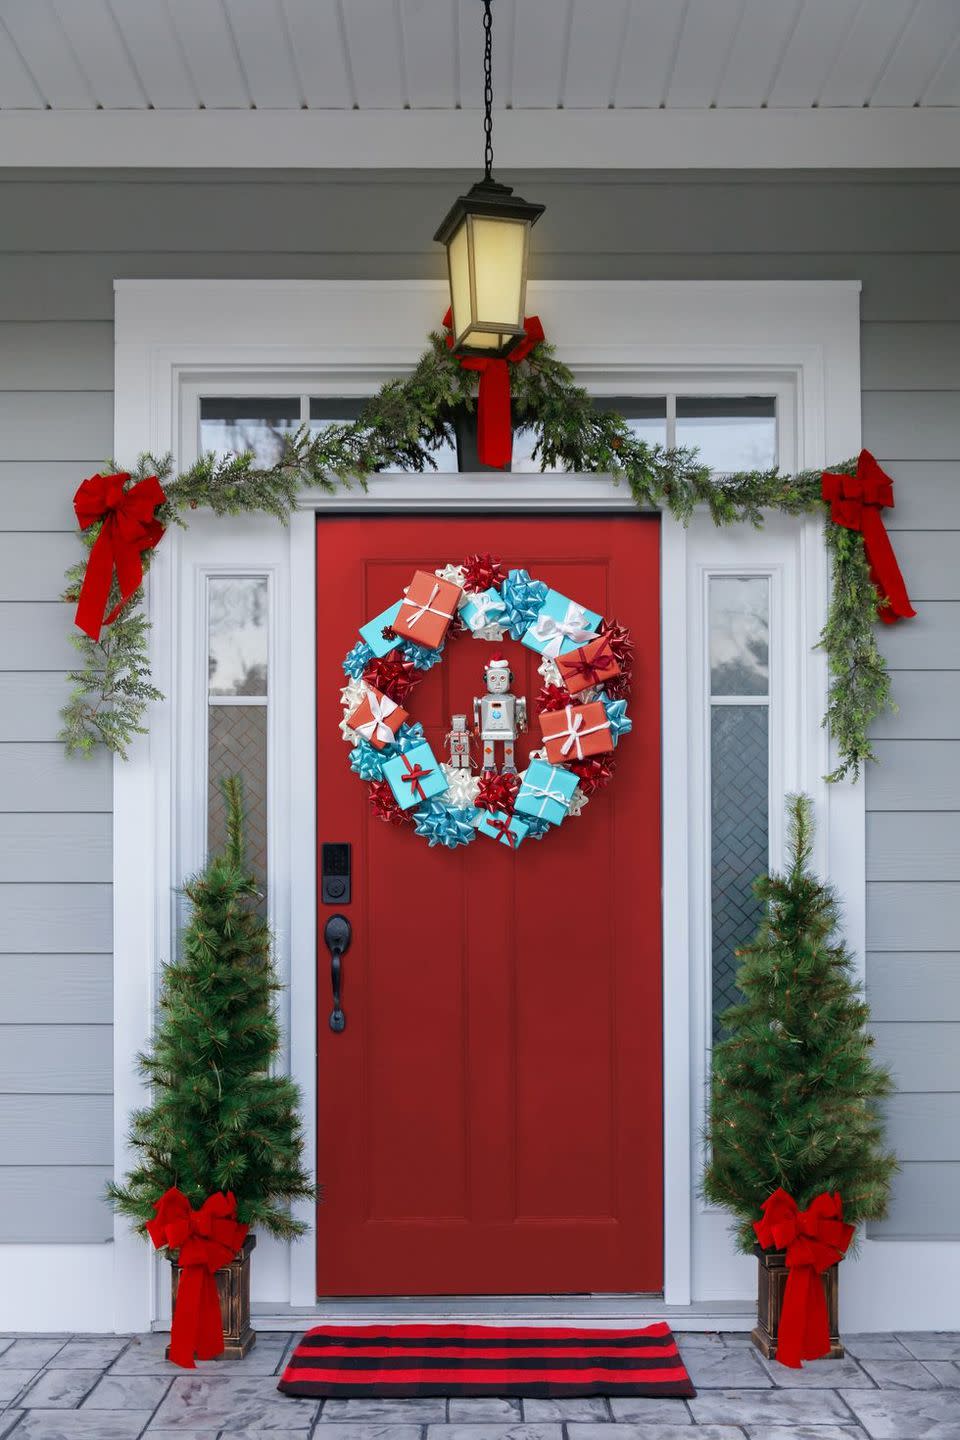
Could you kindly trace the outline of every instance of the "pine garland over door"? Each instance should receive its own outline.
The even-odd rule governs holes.
[[[875,759],[869,735],[872,722],[892,704],[888,671],[875,639],[876,620],[896,618],[886,598],[877,588],[861,530],[852,527],[859,512],[880,526],[879,509],[893,500],[889,479],[884,477],[888,500],[870,494],[862,473],[866,459],[883,476],[867,453],[829,466],[851,495],[829,505],[821,469],[790,475],[773,469],[714,476],[695,450],[648,445],[633,435],[625,418],[614,412],[601,412],[544,340],[510,370],[514,430],[535,433],[534,453],[542,468],[611,476],[615,483],[627,485],[638,508],[666,510],[684,524],[703,506],[717,525],[747,523],[760,528],[768,509],[796,516],[818,513],[844,517],[824,528],[833,577],[828,616],[820,639],[831,673],[825,721],[838,747],[839,763],[828,780],[857,779],[865,763]],[[395,470],[422,472],[436,468],[434,451],[453,441],[456,416],[477,406],[477,376],[452,357],[445,334],[437,331],[410,376],[385,383],[353,422],[331,423],[312,436],[305,427],[286,440],[281,458],[273,467],[258,467],[250,453],[219,458],[207,453],[185,472],[174,476],[171,457],[141,456],[136,470],[122,480],[124,492],[156,475],[166,497],[153,516],[164,526],[186,523],[191,511],[204,506],[218,516],[261,512],[285,522],[305,490],[331,492],[365,482],[372,473]],[[64,710],[61,738],[68,753],[90,753],[101,744],[124,757],[135,735],[144,733],[147,707],[163,697],[150,680],[148,632],[140,585],[124,597],[114,575],[106,606],[121,605],[116,618],[100,636],[74,635],[81,662],[70,678],[73,688]],[[78,602],[90,555],[106,523],[101,518],[79,532],[87,555],[67,572],[66,601]],[[153,549],[145,547],[139,559],[146,571]]]

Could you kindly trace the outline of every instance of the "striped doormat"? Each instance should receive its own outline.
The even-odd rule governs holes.
[[[463,1396],[484,1395],[541,1397],[607,1395],[691,1397],[696,1393],[669,1327],[663,1322],[641,1329],[520,1328],[495,1325],[413,1325],[321,1326],[307,1332],[297,1346],[277,1388],[290,1396],[324,1397]]]

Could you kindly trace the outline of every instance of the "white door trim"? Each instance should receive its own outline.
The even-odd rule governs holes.
[[[116,455],[181,449],[179,402],[182,385],[208,376],[246,378],[267,371],[339,393],[367,390],[373,379],[412,365],[444,306],[444,287],[432,282],[136,281],[116,283]],[[795,386],[797,418],[794,464],[810,466],[853,453],[859,444],[858,285],[847,282],[623,283],[557,282],[531,284],[527,309],[540,311],[550,338],[585,380],[607,394],[643,377],[778,373]],[[374,477],[367,492],[305,495],[285,538],[290,588],[289,672],[298,678],[298,703],[290,707],[290,768],[295,776],[286,823],[291,857],[291,1069],[304,1091],[304,1120],[311,1149],[315,1126],[314,767],[314,514],[364,506],[411,510],[491,508],[506,510],[546,504],[607,511],[631,509],[630,496],[604,477],[562,476]],[[183,549],[191,542],[172,532],[157,552],[148,588],[156,682],[175,702],[152,707],[149,732],[115,768],[116,1163],[124,1166],[127,1113],[144,1098],[131,1058],[149,1037],[159,961],[170,952],[174,874],[171,815],[177,775],[177,612]],[[691,1088],[688,742],[685,591],[688,535],[668,517],[663,518],[664,887],[666,1304],[685,1306],[697,1297],[692,1269],[694,1208],[691,1186],[696,1097]],[[822,797],[830,874],[844,895],[848,938],[859,956],[864,952],[863,788],[843,786]],[[119,1219],[114,1230],[114,1312],[117,1329],[142,1329],[160,1314],[155,1266],[146,1245]],[[796,781],[817,792],[824,757],[816,738],[825,674],[822,655],[808,654],[802,671],[809,721]],[[813,622],[823,615],[825,566],[815,521],[798,524],[803,593]],[[288,1295],[268,1298],[298,1306],[313,1305],[313,1233],[293,1250]],[[231,523],[240,534],[261,523],[247,518]]]

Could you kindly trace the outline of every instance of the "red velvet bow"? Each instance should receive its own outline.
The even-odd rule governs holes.
[[[801,1368],[801,1361],[819,1358],[830,1352],[830,1338],[825,1290],[820,1276],[844,1256],[856,1228],[842,1221],[842,1203],[839,1193],[823,1193],[815,1198],[806,1210],[800,1211],[796,1201],[779,1187],[762,1205],[763,1219],[753,1223],[759,1245],[764,1249],[785,1249],[788,1274],[780,1317],[776,1360],[790,1368]]]
[[[156,1248],[168,1247],[177,1252],[180,1274],[168,1356],[172,1362],[185,1368],[195,1368],[194,1356],[202,1360],[214,1359],[224,1351],[222,1320],[215,1272],[232,1261],[244,1244],[249,1227],[236,1221],[236,1202],[232,1192],[211,1194],[197,1212],[193,1210],[187,1197],[177,1188],[171,1188],[155,1203],[156,1217],[146,1223],[146,1228]]]
[[[881,468],[871,453],[865,449],[859,454],[856,474],[852,476],[827,472],[822,474],[822,498],[831,504],[831,518],[834,523],[862,534],[872,579],[879,593],[878,614],[883,623],[892,624],[899,618],[913,617],[916,613],[910,603],[905,584],[881,515],[882,508],[893,508],[893,481]]]
[[[99,639],[101,627],[114,621],[123,605],[141,584],[143,576],[142,552],[156,546],[165,532],[153,513],[167,498],[156,476],[147,477],[127,490],[128,473],[110,475],[95,475],[83,481],[74,497],[75,512],[82,530],[102,520],[102,528],[89,554],[75,618],[76,625],[95,641]],[[114,568],[120,591],[120,601],[105,615]]]
[[[538,315],[524,318],[525,336],[507,357],[467,356],[459,358],[462,368],[479,372],[480,378],[478,401],[478,458],[482,464],[498,468],[506,468],[512,460],[512,432],[510,380],[508,364],[522,362],[546,337]],[[444,326],[449,327],[453,317],[449,308],[443,319]],[[453,337],[448,334],[447,343],[452,349]]]
[[[411,793],[415,793],[421,799],[426,798],[421,781],[433,773],[433,769],[426,769],[418,764],[412,764],[405,753],[402,757],[408,773],[401,775],[401,781],[411,784],[413,788]]]

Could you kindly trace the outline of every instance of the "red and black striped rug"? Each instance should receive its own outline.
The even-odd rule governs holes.
[[[482,1395],[543,1397],[603,1395],[690,1397],[696,1393],[669,1327],[663,1322],[641,1329],[520,1328],[489,1325],[413,1325],[321,1326],[307,1332],[297,1346],[277,1388],[290,1396],[323,1397],[459,1396]]]

